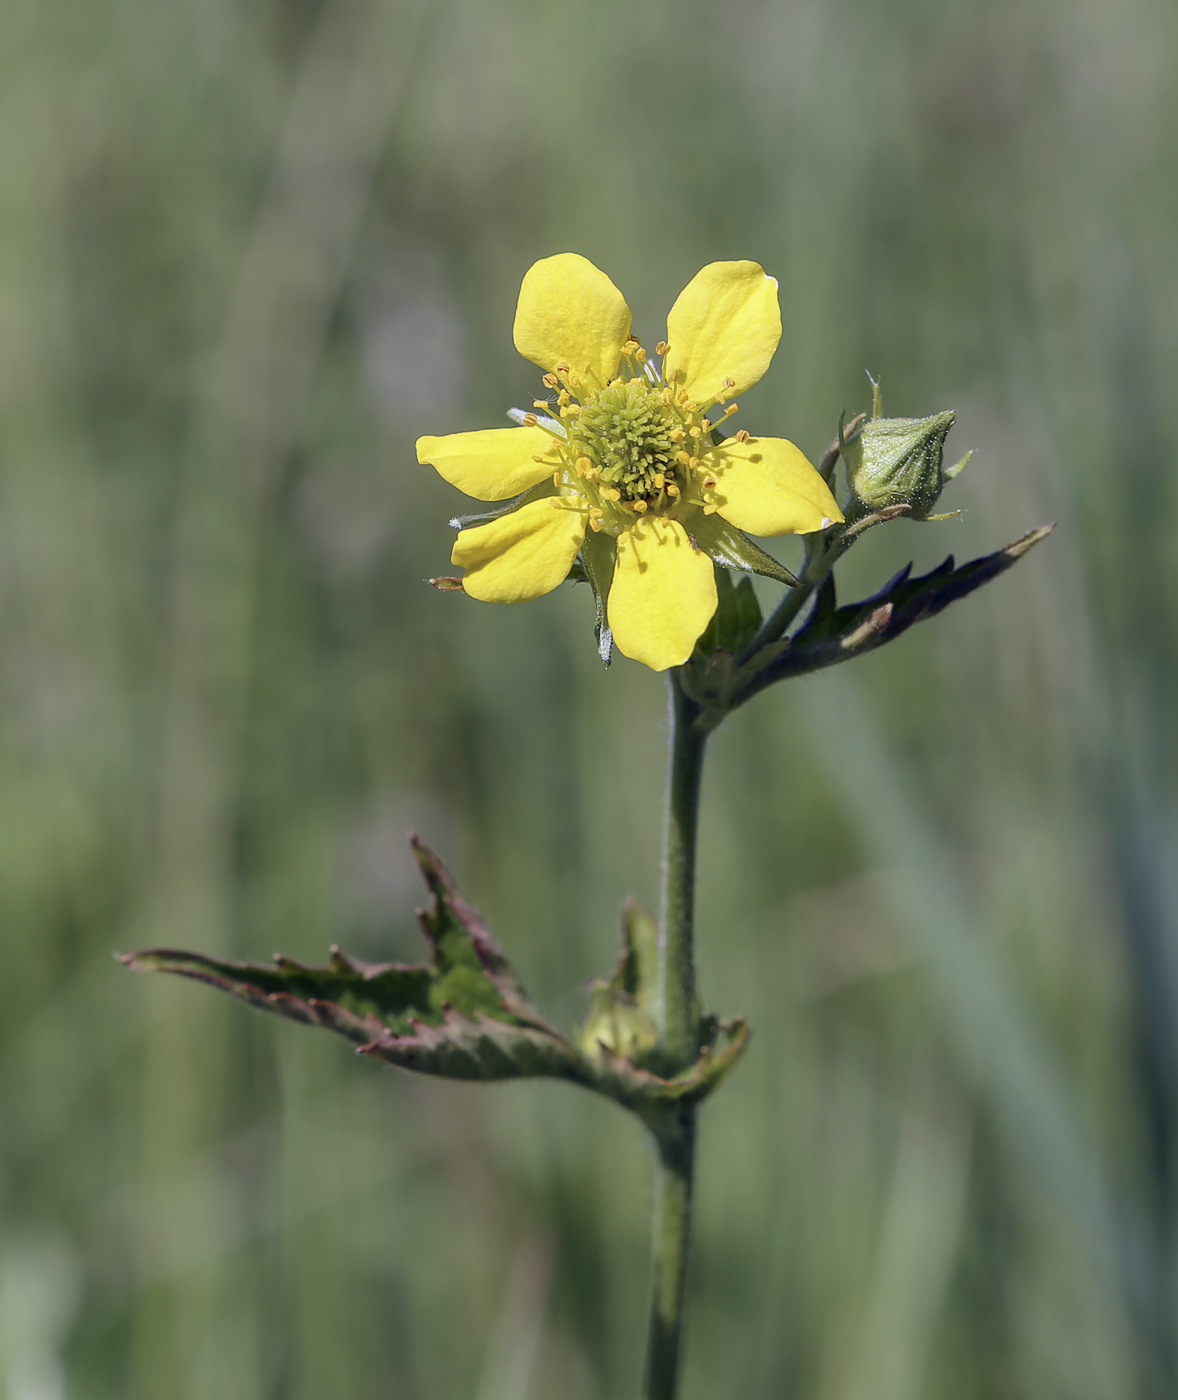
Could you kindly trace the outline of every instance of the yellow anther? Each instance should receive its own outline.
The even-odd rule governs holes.
[[[689,398],[687,391],[685,389],[679,391],[678,397],[678,401],[681,405],[686,406],[688,402]]]
[[[589,520],[589,524],[592,530],[596,532],[600,532],[602,528],[601,520],[597,516],[591,515]]]
[[[685,451],[680,450],[676,455],[676,459],[682,466],[689,466],[691,461],[690,455]]]
[[[621,500],[621,492],[615,488],[607,487],[602,489],[600,494],[606,499],[616,502]]]
[[[571,401],[571,394],[566,390],[562,389],[558,397],[558,404],[562,406],[569,404]]]
[[[692,425],[689,431],[690,436],[695,439],[701,438],[703,429],[698,425]]]
[[[562,476],[561,471],[557,471],[553,473],[552,479],[554,486],[561,486]]]
[[[551,373],[545,373],[542,378],[542,381],[546,387],[554,389],[559,388],[559,382],[556,376]]]
[[[550,410],[550,403],[546,400],[535,400],[533,403],[533,408],[546,411]]]
[[[656,353],[661,356],[665,356],[669,353],[670,347],[668,343],[664,341],[659,341],[656,345]]]
[[[631,335],[624,344],[622,353],[629,357],[633,357],[641,348],[641,344],[637,337]]]
[[[675,369],[670,376],[671,382],[679,382],[683,377],[683,371],[680,369]]]
[[[568,363],[562,361],[557,364],[556,368],[557,372],[566,376],[571,373],[571,368]]]
[[[647,356],[643,347],[639,346],[634,353],[634,358],[640,363],[646,362]]]
[[[705,504],[703,507],[703,513],[706,515],[710,515],[715,514],[718,510],[718,506],[715,504]]]
[[[673,442],[682,442],[686,436],[685,430],[681,427],[677,427],[670,433],[670,437]]]
[[[648,504],[646,500],[640,498],[635,500],[631,504],[631,508],[636,512],[640,514],[645,512],[648,508]]]
[[[590,510],[589,515],[592,520],[598,520],[602,519],[604,515],[604,511],[600,507],[595,507]]]
[[[705,418],[701,420],[701,427],[702,431],[706,432],[710,430],[712,426],[711,421],[705,417]]]
[[[665,475],[661,472],[654,474],[653,483],[656,489],[661,491],[666,483]]]
[[[593,367],[591,362],[588,361],[584,363],[582,372],[586,375],[591,375],[593,372]]]
[[[570,403],[565,411],[569,416],[578,416],[582,410],[580,405],[575,403]]]
[[[674,395],[672,388],[666,388],[659,397],[661,401],[665,406],[669,406],[673,403]]]
[[[575,468],[578,473],[583,476],[587,475],[592,469],[593,465],[591,460],[586,456],[581,456],[576,459]]]
[[[575,389],[579,387],[581,382],[580,376],[575,373],[570,373],[568,381],[570,386]]]
[[[541,455],[533,455],[532,460],[537,463],[547,464],[547,460],[545,456]]]
[[[724,417],[727,418],[739,411],[739,406],[735,403],[731,403],[725,408]]]
[[[707,476],[703,482],[703,487],[709,490],[714,489],[717,484],[717,479],[713,476]]]
[[[665,488],[668,495],[672,497],[678,497],[680,494],[680,489],[678,485],[673,482],[668,482]]]
[[[724,388],[731,389],[735,388],[736,382],[734,378],[730,377],[726,377],[724,381]]]
[[[525,426],[535,427],[538,421],[536,415],[533,413],[526,413],[524,419]]]
[[[747,430],[741,429],[736,434],[736,440],[742,443],[748,442],[750,439],[750,435]]]

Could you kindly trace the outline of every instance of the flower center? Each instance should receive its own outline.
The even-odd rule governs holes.
[[[664,401],[662,393],[644,379],[617,380],[606,388],[587,396],[580,413],[572,420],[571,433],[596,464],[600,481],[618,490],[624,501],[653,498],[676,473],[678,444],[672,436],[680,425],[678,417]]]
[[[712,423],[704,414],[715,401],[725,405],[719,421],[726,421],[738,408],[726,398],[733,381],[728,379],[724,392],[704,404],[694,402],[676,380],[650,368],[645,352],[634,337],[622,348],[626,372],[603,387],[585,364],[584,379],[566,363],[543,376],[546,389],[557,390],[556,403],[538,399],[532,407],[546,415],[556,412],[560,423],[531,414],[521,415],[524,424],[544,427],[554,440],[548,451],[534,460],[553,467],[554,507],[586,512],[591,529],[617,535],[648,510],[674,518],[683,511],[697,508],[710,515],[718,508],[712,495],[717,481],[708,464],[713,450]],[[656,352],[665,360],[669,347],[660,342]]]

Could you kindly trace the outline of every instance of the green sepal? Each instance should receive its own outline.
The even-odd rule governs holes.
[[[497,503],[487,510],[451,518],[449,522],[451,527],[458,530],[472,528],[497,520],[534,501],[557,495],[557,489],[549,475],[542,481],[525,491],[505,501]]]
[[[692,539],[720,566],[740,572],[760,574],[788,586],[798,586],[798,580],[792,573],[719,514],[705,515],[701,512],[684,525]]]
[[[586,532],[584,543],[578,557],[583,577],[592,587],[596,608],[595,634],[601,659],[606,666],[610,666],[612,651],[612,633],[607,621],[607,602],[616,563],[617,549],[616,538],[604,530],[596,531],[590,528]]]
[[[718,602],[716,610],[708,626],[697,642],[695,656],[704,659],[719,650],[735,656],[739,655],[755,637],[762,623],[761,608],[750,578],[744,575],[734,582],[728,569],[716,566],[715,573]]]

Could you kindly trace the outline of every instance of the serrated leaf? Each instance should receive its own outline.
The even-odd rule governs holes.
[[[272,965],[236,962],[178,950],[152,949],[125,955],[122,961],[136,970],[169,972],[202,981],[259,1008],[302,1023],[331,1029],[360,1045],[361,1052],[424,1073],[464,1079],[502,1079],[542,1074],[585,1082],[584,1060],[530,1003],[519,978],[477,914],[464,900],[442,863],[416,839],[412,846],[432,898],[418,918],[432,951],[429,964],[370,964],[348,957],[335,948],[327,966],[307,965],[277,954]]]
[[[734,584],[730,571],[717,565],[715,571],[718,603],[708,627],[697,642],[697,654],[704,659],[716,651],[724,651],[734,656],[739,655],[755,636],[762,623],[761,608],[750,578],[742,575]]]
[[[558,1077],[608,1096],[643,1117],[653,1128],[667,1105],[696,1103],[709,1094],[738,1057],[748,1036],[742,1022],[706,1022],[698,1064],[670,1080],[649,1071],[634,1039],[605,1047],[595,1041],[592,1055],[580,1051],[534,1007],[510,962],[439,860],[414,837],[413,850],[430,891],[430,904],[417,915],[432,956],[423,964],[368,963],[349,957],[333,946],[327,965],[309,965],[277,953],[270,965],[241,962],[160,947],[126,954],[120,959],[133,970],[165,972],[200,981],[259,1009],[303,1024],[328,1029],[358,1044],[359,1053],[416,1072],[455,1079],[491,1081],[528,1077]],[[649,1012],[658,954],[658,926],[642,906],[631,900],[623,916],[623,953],[611,978],[601,984],[654,1027]]]
[[[789,586],[798,586],[798,580],[792,573],[719,514],[705,515],[701,513],[691,519],[690,533],[695,542],[720,566],[742,572],[757,573]]]
[[[924,576],[912,577],[910,564],[895,575],[880,591],[855,603],[838,607],[832,582],[819,595],[810,616],[786,646],[777,643],[766,663],[759,665],[757,655],[750,659],[743,678],[733,691],[729,708],[734,708],[773,682],[822,669],[890,642],[917,623],[935,615],[1003,573],[1052,532],[1052,525],[1029,532],[1004,548],[957,567],[952,555]]]

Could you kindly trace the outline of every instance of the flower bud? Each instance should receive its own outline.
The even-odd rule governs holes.
[[[857,435],[844,448],[849,484],[858,501],[875,510],[906,504],[913,519],[927,520],[947,481],[958,475],[968,460],[968,456],[947,469],[943,465],[944,441],[956,418],[952,410],[921,419],[875,417],[865,422]]]

